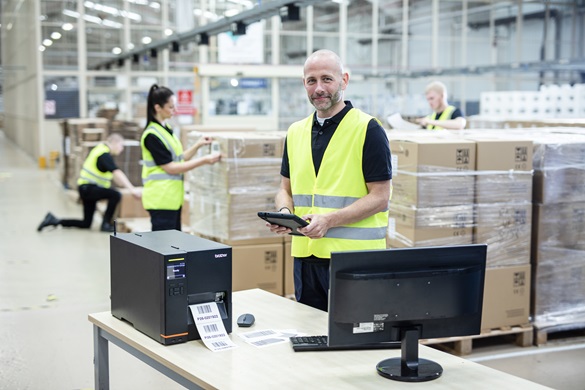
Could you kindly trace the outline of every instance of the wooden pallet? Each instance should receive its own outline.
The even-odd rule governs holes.
[[[585,336],[585,322],[576,322],[578,323],[564,324],[560,324],[544,326],[534,326],[535,329],[534,342],[535,345],[540,346],[548,343],[549,339],[554,334],[556,339],[561,338],[573,337],[577,336],[581,337]]]
[[[461,356],[469,355],[472,351],[473,343],[474,339],[512,335],[516,335],[515,340],[515,344],[522,347],[526,347],[532,345],[533,339],[533,326],[530,324],[521,324],[523,325],[509,326],[493,329],[484,330],[478,335],[432,339],[420,340],[421,344],[428,345],[433,345],[437,348],[456,355]]]

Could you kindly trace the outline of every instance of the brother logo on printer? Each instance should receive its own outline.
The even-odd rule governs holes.
[[[227,257],[227,254],[225,253],[219,253],[214,255],[216,259],[217,258],[222,258]]]

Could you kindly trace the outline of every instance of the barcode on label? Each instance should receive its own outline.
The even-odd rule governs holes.
[[[243,337],[248,338],[254,338],[264,336],[273,335],[277,333],[271,330],[265,330],[263,331],[259,331],[247,334],[244,334]]]
[[[199,314],[207,314],[212,312],[211,306],[209,305],[204,305],[200,306],[197,306],[197,310]]]
[[[215,348],[222,347],[226,347],[229,345],[225,342],[221,341],[216,341],[218,342],[213,342],[211,343],[213,347],[217,347]]]
[[[263,346],[273,344],[281,341],[280,339],[272,338],[268,338],[270,339],[265,339],[256,341],[252,343],[253,345],[258,346]]]
[[[203,325],[203,327],[205,331],[210,333],[213,332],[218,332],[219,330],[217,326],[217,324],[210,324],[206,325]]]

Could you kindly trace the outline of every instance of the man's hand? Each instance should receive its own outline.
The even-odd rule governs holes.
[[[134,198],[139,199],[143,198],[142,197],[142,193],[141,189],[135,187],[135,188],[132,189],[131,192]]]
[[[301,233],[308,237],[312,239],[316,239],[324,237],[327,232],[331,226],[330,214],[308,214],[301,217],[303,219],[308,221],[309,225],[305,227],[296,229]]]
[[[279,225],[268,223],[270,222],[266,222],[266,226],[269,227],[270,231],[274,233],[284,235],[292,232],[292,229]]]

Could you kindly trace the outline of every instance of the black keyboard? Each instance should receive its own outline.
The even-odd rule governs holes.
[[[401,345],[400,342],[388,342],[371,344],[367,344],[344,346],[327,346],[327,335],[320,335],[318,336],[298,336],[290,337],[290,339],[294,352],[311,351],[331,351],[354,350],[390,349],[400,349]]]

